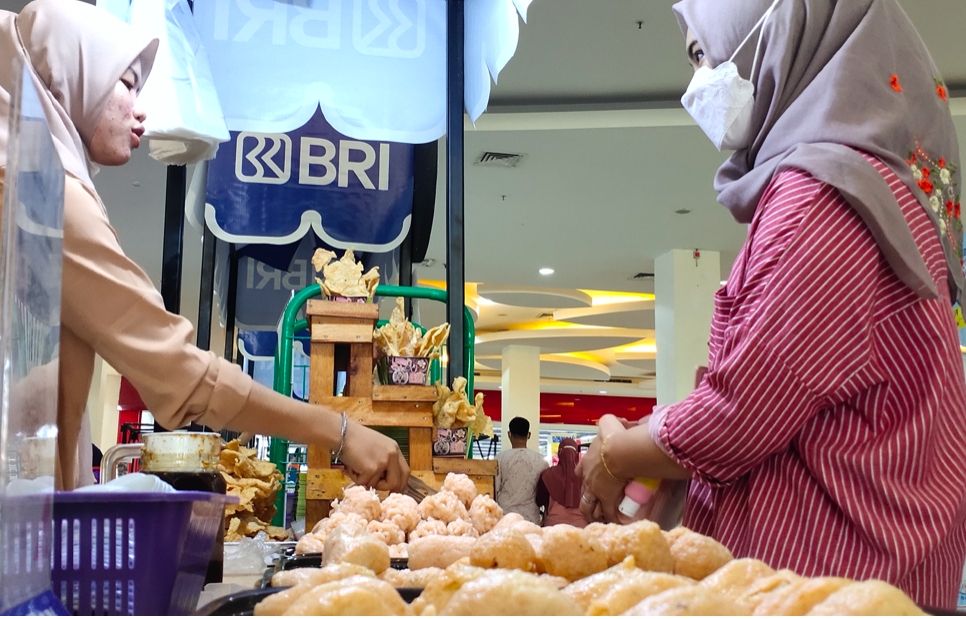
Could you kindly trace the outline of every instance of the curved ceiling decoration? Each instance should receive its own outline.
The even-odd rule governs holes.
[[[540,373],[543,378],[592,381],[605,381],[610,379],[611,373],[608,366],[586,355],[556,354],[540,355]],[[498,356],[490,356],[477,361],[477,367],[490,367],[497,371],[502,370],[502,358]]]
[[[654,299],[599,305],[587,308],[578,308],[558,309],[553,312],[554,320],[563,321],[586,325],[639,329],[653,329],[655,325],[654,308]]]
[[[478,295],[492,302],[505,305],[536,308],[565,308],[590,307],[593,302],[593,296],[581,290],[573,289],[537,288],[480,284],[476,287]]]
[[[543,354],[589,351],[630,344],[642,339],[655,337],[653,331],[641,329],[628,329],[576,326],[567,327],[557,326],[549,326],[545,328],[500,331],[478,334],[476,340],[476,351],[478,355],[501,355],[504,347],[510,345],[533,346],[539,348]]]

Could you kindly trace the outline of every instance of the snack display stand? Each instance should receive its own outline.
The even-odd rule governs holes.
[[[463,458],[433,458],[433,417],[432,406],[436,399],[436,389],[429,385],[374,385],[372,336],[378,315],[378,306],[372,303],[355,303],[316,299],[323,293],[318,285],[312,285],[296,294],[285,309],[276,360],[275,390],[286,395],[291,393],[292,344],[296,332],[308,326],[312,343],[310,360],[310,400],[336,411],[345,411],[352,418],[368,426],[388,428],[405,428],[408,438],[408,461],[413,474],[437,489],[448,472],[460,472],[470,475],[482,492],[493,493],[496,464],[491,461],[474,461]],[[328,514],[331,501],[339,497],[348,480],[341,469],[331,467],[331,452],[317,445],[309,445],[306,499],[306,524],[307,530]],[[445,301],[448,295],[442,290],[414,287],[378,286],[376,296],[397,296]],[[464,353],[468,367],[472,367],[475,333],[470,312],[464,308]],[[288,443],[274,439],[270,455],[277,465],[283,465]],[[337,371],[346,371],[345,396],[335,396]],[[347,363],[344,367],[336,367],[337,348],[348,348]],[[472,395],[472,374],[468,378],[468,393]],[[304,306],[306,319],[297,318]]]

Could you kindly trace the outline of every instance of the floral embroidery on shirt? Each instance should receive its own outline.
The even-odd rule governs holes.
[[[949,98],[949,94],[948,89],[942,79],[938,78],[934,78],[935,86],[935,90],[938,97],[944,102],[948,102]]]
[[[902,93],[903,89],[898,74],[893,73],[890,78],[890,86],[894,91],[898,93]]]
[[[963,232],[960,189],[956,181],[957,166],[943,157],[934,160],[918,145],[909,155],[907,161],[914,179],[927,198],[930,210],[936,215],[940,231],[963,264]]]

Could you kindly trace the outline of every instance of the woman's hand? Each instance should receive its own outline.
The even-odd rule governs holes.
[[[348,476],[357,484],[386,491],[403,491],[409,478],[410,470],[396,441],[378,432],[351,420],[347,428],[344,447],[341,458]]]
[[[580,506],[581,511],[588,521],[604,519],[613,523],[619,520],[618,506],[623,497],[624,488],[628,480],[617,479],[608,470],[610,462],[605,466],[602,452],[605,444],[616,435],[626,431],[622,421],[613,415],[605,415],[598,421],[598,436],[591,444],[590,448],[577,467],[577,472],[583,477],[583,495]]]

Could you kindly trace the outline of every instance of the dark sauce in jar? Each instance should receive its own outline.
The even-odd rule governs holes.
[[[221,494],[226,494],[227,489],[225,480],[218,471],[178,471],[174,472],[151,472],[178,490],[183,491],[200,491]],[[205,584],[214,583],[219,583],[223,581],[224,548],[224,530],[222,525],[217,535],[206,573]],[[224,523],[224,517],[220,522]]]

